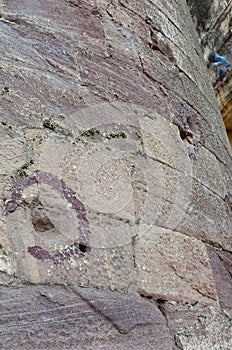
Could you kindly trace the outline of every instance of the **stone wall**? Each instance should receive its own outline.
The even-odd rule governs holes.
[[[1,167],[0,188],[2,213],[0,222],[1,238],[0,255],[1,331],[0,344],[3,349],[59,348],[78,349],[231,349],[232,261],[232,244],[231,195],[232,173],[231,150],[195,28],[187,4],[183,0],[154,2],[147,0],[83,1],[69,0],[21,2],[1,0],[0,23],[2,32],[0,69],[1,79]]]
[[[232,5],[231,1],[194,1],[187,1],[198,32],[200,45],[204,54],[205,60],[208,66],[210,75],[215,91],[215,93],[227,132],[230,143],[232,146],[232,114],[231,109],[232,97],[231,93],[232,59]],[[213,52],[217,52],[224,56],[230,65],[228,68],[222,65],[214,67],[211,60]]]

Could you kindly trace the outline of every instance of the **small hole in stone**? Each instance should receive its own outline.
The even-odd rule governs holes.
[[[54,226],[50,220],[47,216],[46,211],[42,209],[37,208],[33,208],[32,213],[32,223],[36,232],[44,232],[50,230],[54,228]]]
[[[83,244],[79,244],[79,248],[81,252],[85,253],[86,252],[88,247],[87,246]]]

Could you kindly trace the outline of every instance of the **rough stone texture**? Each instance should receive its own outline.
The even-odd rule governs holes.
[[[231,341],[232,331],[231,316],[232,316],[231,312],[225,311],[222,309],[204,307],[197,305],[184,305],[169,303],[163,303],[161,308],[166,317],[170,329],[173,333],[177,345],[179,345],[179,349],[189,350],[202,349],[218,350],[221,349],[230,350],[232,342]]]
[[[0,9],[1,43],[0,76],[1,88],[0,135],[1,139],[0,206],[2,212],[0,223],[0,245],[1,336],[2,347],[8,349],[54,348],[87,349],[219,349],[226,350],[231,348],[231,297],[232,207],[231,200],[232,170],[231,151],[194,24],[185,0],[161,1],[102,0],[90,1],[60,0],[16,1],[2,0]],[[192,331],[192,310],[205,315],[204,322],[205,332]],[[187,332],[178,337],[174,319]],[[218,9],[225,9],[225,19],[229,16],[227,7],[218,3]],[[219,11],[213,12],[213,16],[220,16]],[[210,44],[206,48],[220,48]]]
[[[206,248],[202,242],[181,234],[153,226],[151,230],[142,235],[136,244],[135,251],[135,256],[138,278],[138,288],[141,294],[153,296],[157,299],[170,300],[176,300],[193,303],[198,302],[208,305],[217,306],[215,286]]]
[[[9,288],[1,288],[0,341],[1,349],[56,349],[147,349],[168,350],[174,349],[174,340],[169,331],[164,317],[157,306],[142,298],[133,294],[124,294],[81,289],[70,290],[59,286],[53,287],[39,286],[35,287],[24,287],[15,289]]]
[[[209,246],[208,248],[209,254],[210,259],[213,270],[216,285],[217,289],[217,293],[221,307],[224,309],[232,310],[232,296],[231,292],[232,288],[232,254],[228,252],[224,252],[213,248]]]
[[[190,10],[192,16],[194,21],[201,40],[201,43],[204,49],[204,54],[206,58],[212,51],[212,50],[221,51],[225,54],[231,54],[231,45],[228,45],[230,41],[231,37],[231,15],[232,5],[230,0],[207,0],[203,2],[199,0],[187,0]]]
[[[225,81],[224,81],[219,85],[215,91],[216,95],[223,118],[231,146],[232,148],[232,100],[231,96],[232,84],[232,72],[230,72],[227,77]]]
[[[215,91],[215,93],[227,131],[228,136],[231,146],[232,144],[232,118],[231,105],[232,101],[231,94],[231,83],[232,49],[231,31],[232,23],[232,5],[231,1],[204,1],[188,0],[187,2],[190,8],[191,14],[194,19],[199,36],[200,45],[203,51],[205,59],[208,65],[211,78]],[[211,58],[213,52],[217,52],[226,57],[227,61],[231,65],[228,69],[222,66],[213,67]],[[222,70],[225,74],[225,78],[220,78],[219,71]]]

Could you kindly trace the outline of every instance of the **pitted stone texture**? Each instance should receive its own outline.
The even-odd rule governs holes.
[[[179,348],[183,350],[230,350],[232,345],[232,336],[231,313],[218,308],[206,307],[198,305],[185,305],[177,303],[168,303],[161,304],[162,312],[165,313],[170,330],[174,336],[177,344],[179,344]]]
[[[18,274],[17,260],[15,254],[15,252],[12,246],[9,241],[9,237],[8,237],[6,224],[4,219],[2,217],[0,220],[0,285],[8,285],[12,283]],[[1,203],[0,206],[0,210],[3,211],[3,203]]]
[[[74,292],[70,289],[65,289],[60,286],[49,287],[43,286],[36,287],[6,288],[0,288],[1,299],[0,304],[1,311],[0,318],[0,344],[2,350],[18,350],[45,349],[52,350],[56,348],[61,349],[85,350],[104,349],[114,350],[123,349],[130,349],[145,350],[149,349],[164,350],[174,350],[174,340],[170,334],[164,317],[156,306],[145,300],[137,295],[79,289]]]
[[[205,246],[202,242],[184,235],[157,227],[148,228],[147,232],[138,239],[135,244],[135,254],[136,268],[138,276],[138,289],[140,293],[149,296],[166,300],[180,300],[193,303],[197,302],[208,305],[217,305],[217,298],[212,271],[208,257],[207,251]]]
[[[4,238],[5,232],[2,231],[3,228],[0,222],[0,234],[1,238],[0,242],[0,285],[7,285],[11,284],[14,280],[15,276],[17,276],[17,266],[15,256],[15,252],[13,252],[11,247],[9,247],[6,240],[6,235]]]

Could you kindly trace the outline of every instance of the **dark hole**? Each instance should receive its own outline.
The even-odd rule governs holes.
[[[87,250],[87,246],[83,244],[79,244],[79,248],[81,252],[85,253]]]

